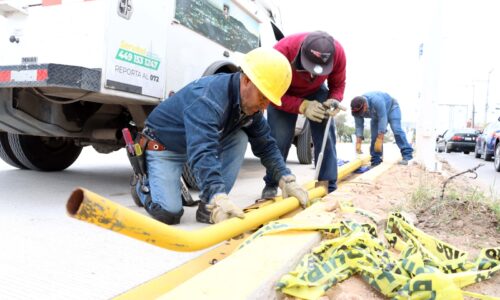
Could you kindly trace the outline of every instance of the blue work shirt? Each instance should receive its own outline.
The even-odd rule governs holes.
[[[361,116],[354,116],[355,122],[355,133],[357,137],[363,137],[364,127],[364,118],[370,118],[378,123],[378,134],[382,133],[385,134],[387,130],[388,118],[389,113],[393,107],[395,100],[388,94],[384,92],[369,92],[362,95],[367,99],[368,109],[366,113]]]
[[[278,181],[281,176],[291,174],[285,163],[274,139],[272,138],[270,128],[261,111],[249,116],[243,114],[240,104],[240,73],[220,74],[204,77],[189,84],[157,106],[148,117],[145,125],[152,130],[155,136],[168,150],[187,155],[188,164],[204,195],[208,200],[218,193],[227,193],[221,172],[220,151],[219,147],[220,141],[234,131],[242,129],[247,135],[254,155],[260,158],[261,162],[267,169],[272,171],[273,176]]]

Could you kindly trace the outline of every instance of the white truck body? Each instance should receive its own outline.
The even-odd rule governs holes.
[[[44,170],[59,170],[68,166],[73,162],[51,167],[42,166],[44,158],[34,157],[33,142],[38,146],[45,145],[48,151],[57,144],[71,149],[66,156],[78,156],[81,147],[89,145],[104,153],[116,150],[123,146],[120,129],[134,124],[141,129],[148,114],[158,103],[191,81],[204,75],[236,71],[239,57],[259,45],[271,47],[282,35],[276,22],[280,22],[278,11],[267,2],[246,0],[134,0],[41,0],[37,1],[0,0],[0,157],[15,167]]]

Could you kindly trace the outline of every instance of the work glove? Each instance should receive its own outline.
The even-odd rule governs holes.
[[[356,147],[355,145],[356,154],[362,154],[361,147],[363,138],[361,137],[356,137]]]
[[[315,100],[307,100],[305,98],[299,108],[299,112],[305,116],[307,118],[312,121],[316,122],[321,123],[325,117],[326,111],[325,107],[319,102]]]
[[[374,151],[378,153],[382,153],[382,148],[384,137],[384,133],[379,133],[377,136],[374,146]]]
[[[341,110],[346,111],[346,107],[342,106],[339,100],[333,99],[328,99],[322,103],[330,117],[335,117]]]
[[[244,218],[244,214],[243,210],[238,207],[233,203],[229,199],[228,195],[224,193],[220,193],[213,196],[209,204],[206,206],[209,211],[211,211],[211,221],[214,223],[218,223],[225,220],[235,216],[240,218]]]
[[[309,204],[308,192],[303,188],[296,183],[296,177],[293,174],[287,175],[281,177],[279,181],[279,186],[282,191],[282,198],[295,197],[299,201],[302,208],[306,208]]]

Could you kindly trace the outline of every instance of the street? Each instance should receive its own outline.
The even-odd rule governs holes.
[[[483,166],[477,169],[478,178],[475,180],[482,186],[486,196],[492,196],[496,199],[498,199],[500,195],[500,172],[496,172],[493,165],[493,161],[484,161],[484,159],[476,159],[473,152],[467,155],[460,153],[441,153],[437,153],[437,158],[446,160],[458,173],[477,166],[479,163],[484,164]],[[472,174],[462,176],[472,176]]]

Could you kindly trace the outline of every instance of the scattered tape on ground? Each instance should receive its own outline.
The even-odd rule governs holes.
[[[482,299],[500,299],[500,298],[460,290],[464,287],[488,279],[500,270],[500,247],[483,249],[474,263],[467,260],[467,253],[433,237],[416,228],[399,213],[391,213],[389,217],[384,235],[389,244],[387,248],[377,236],[376,226],[369,223],[362,224],[346,220],[326,226],[314,226],[310,224],[298,223],[288,219],[281,220],[267,224],[248,238],[240,247],[244,247],[260,236],[287,231],[314,230],[324,233],[327,238],[302,259],[295,269],[282,277],[277,284],[277,289],[286,294],[306,299],[318,299],[331,287],[357,273],[370,285],[384,295],[396,299],[461,299],[466,296]],[[355,212],[376,220],[371,213],[354,207],[347,201],[341,204],[342,212]],[[400,254],[395,254],[390,248],[397,250]]]

